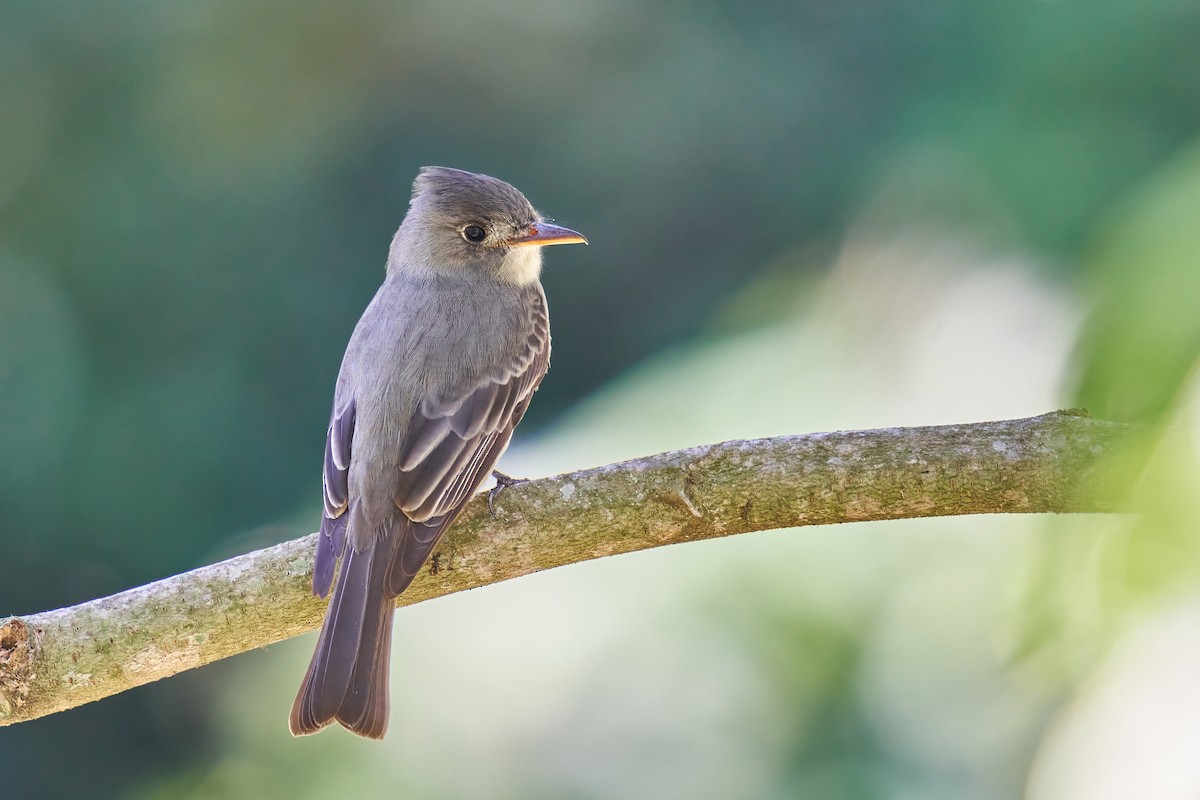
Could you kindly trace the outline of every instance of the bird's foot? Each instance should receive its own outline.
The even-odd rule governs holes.
[[[494,516],[494,508],[493,504],[496,497],[505,489],[512,486],[526,482],[527,479],[514,478],[498,470],[492,470],[492,477],[496,480],[496,485],[489,491],[487,500],[489,513]]]

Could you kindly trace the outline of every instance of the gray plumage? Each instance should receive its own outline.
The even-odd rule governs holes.
[[[324,507],[312,587],[321,598],[334,590],[314,655],[290,714],[292,734],[312,734],[335,720],[358,735],[382,739],[388,723],[388,667],[394,599],[409,585],[442,535],[494,467],[549,366],[550,336],[545,295],[539,282],[541,245],[586,241],[578,233],[546,223],[518,190],[498,179],[447,168],[426,167],[415,181],[410,209],[392,242],[385,279],[351,336],[337,381],[323,465]]]

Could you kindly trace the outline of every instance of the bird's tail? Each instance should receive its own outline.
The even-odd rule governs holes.
[[[314,734],[335,720],[355,734],[381,740],[386,732],[389,713],[389,665],[392,623],[396,595],[389,590],[388,574],[399,536],[378,537],[369,547],[357,551],[351,543],[346,544],[338,577],[313,657],[293,705],[289,719],[292,735]]]

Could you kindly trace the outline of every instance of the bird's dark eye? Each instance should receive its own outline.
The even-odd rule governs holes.
[[[487,234],[486,230],[482,227],[478,225],[469,225],[462,230],[463,237],[468,241],[474,243],[482,242],[486,238]]]

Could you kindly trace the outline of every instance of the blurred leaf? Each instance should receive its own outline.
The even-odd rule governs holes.
[[[1085,269],[1095,303],[1079,342],[1080,381],[1074,401],[1103,419],[1147,421],[1160,417],[1169,407],[1200,351],[1200,146],[1195,146],[1162,169],[1103,221]]]

